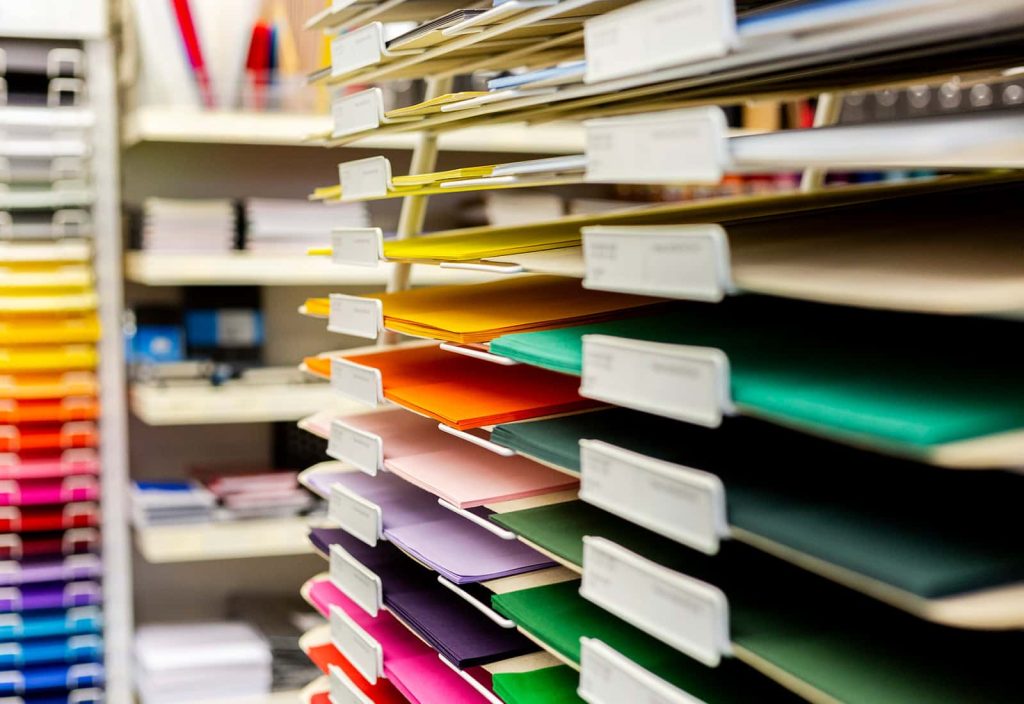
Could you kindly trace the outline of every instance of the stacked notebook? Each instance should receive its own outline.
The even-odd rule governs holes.
[[[368,211],[362,204],[345,204],[328,210],[315,204],[300,200],[250,198],[245,201],[246,232],[245,237],[245,250],[262,254],[300,254],[312,247],[321,246],[333,228],[347,227],[352,228],[368,226]]]
[[[312,507],[314,498],[298,484],[297,472],[259,470],[248,467],[210,467],[193,468],[192,474],[216,497],[219,507],[217,514],[219,518],[228,519],[261,518],[294,516]]]
[[[268,644],[251,626],[240,622],[211,622],[207,623],[153,624],[138,627],[135,640],[135,655],[139,696],[143,704],[157,704],[208,699],[253,698],[267,695],[271,685],[271,652]]]
[[[217,500],[214,494],[197,482],[188,481],[166,480],[168,481],[133,481],[131,497],[133,520],[137,526],[142,527],[154,525],[207,522],[213,519]]]
[[[233,202],[226,199],[181,199],[147,198],[143,206],[143,222],[141,248],[148,251],[217,253],[234,249],[237,237],[237,215]]]

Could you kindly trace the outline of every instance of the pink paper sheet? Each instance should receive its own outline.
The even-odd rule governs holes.
[[[14,455],[0,456],[0,479],[36,479],[55,478],[78,475],[96,475],[99,471],[99,462],[95,453],[90,450],[83,451],[72,450],[67,452],[49,457],[22,459]]]
[[[99,497],[99,488],[97,480],[90,476],[24,481],[22,480],[0,480],[0,506],[25,506],[51,504],[62,504],[71,502],[94,501]]]
[[[323,616],[329,617],[331,605],[337,606],[382,646],[385,676],[414,704],[488,704],[487,700],[440,660],[436,652],[411,632],[389,612],[383,611],[374,618],[349,599],[327,579],[314,581],[309,590],[310,599]]]
[[[353,428],[379,436],[382,440],[385,467],[405,480],[462,508],[535,496],[577,487],[577,479],[520,456],[505,457],[439,431],[435,422],[400,409],[374,414],[339,417],[338,421]]]

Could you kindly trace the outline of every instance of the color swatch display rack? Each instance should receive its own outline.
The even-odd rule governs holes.
[[[465,9],[458,2],[333,2],[308,26],[333,32],[331,64],[310,79],[340,86],[423,77],[429,89],[422,104],[387,109],[375,87],[335,99],[332,131],[313,138],[330,147],[407,131],[419,139],[408,174],[395,174],[384,156],[339,164],[338,180],[311,194],[322,201],[404,198],[396,235],[375,228],[339,229],[313,255],[347,267],[392,267],[386,293],[308,299],[301,313],[373,346],[309,356],[301,366],[367,412],[317,412],[299,425],[326,441],[328,459],[302,473],[303,484],[329,501],[328,526],[312,528],[308,538],[328,564],[302,591],[328,623],[307,633],[301,645],[325,675],[303,691],[303,701],[524,704],[819,702],[861,704],[1019,700],[1013,655],[1024,642],[1024,546],[1013,522],[1024,439],[1023,381],[1012,343],[1024,301],[1013,206],[1023,189],[1024,118],[1012,67],[1019,64],[1024,8],[1013,2],[818,0],[784,3],[719,0],[510,0]],[[521,225],[421,234],[428,196],[568,184],[714,185],[735,173],[798,172],[800,186],[789,191],[661,203]],[[504,122],[553,121],[583,122],[584,149],[554,158],[436,170],[437,133]],[[754,100],[816,99],[815,125],[756,134],[730,132],[723,107]],[[856,125],[842,120],[844,96],[910,88],[900,118]],[[412,265],[488,273],[486,282],[422,288],[408,286]],[[491,71],[488,90],[451,93],[453,75]],[[386,39],[383,22],[417,22],[415,29]]]
[[[127,656],[131,601],[126,536],[122,503],[125,469],[123,367],[117,335],[121,306],[113,60],[106,34],[106,4],[90,1],[27,7],[0,14],[0,156],[0,699],[6,702],[76,702],[129,701]]]

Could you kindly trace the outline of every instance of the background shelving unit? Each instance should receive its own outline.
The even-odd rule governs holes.
[[[307,535],[309,519],[293,517],[274,519],[255,519],[247,521],[153,526],[135,529],[135,546],[146,561],[153,564],[298,555],[305,555],[312,551]]]
[[[189,286],[200,285],[219,286],[240,285],[301,287],[306,286],[324,286],[341,284],[352,287],[378,286],[386,282],[391,267],[368,267],[342,266],[332,263],[329,258],[288,255],[276,256],[237,252],[222,255],[200,254],[160,254],[141,252],[128,252],[125,261],[125,276],[129,282],[153,286]],[[441,269],[437,267],[423,266],[414,268],[413,283],[417,285],[432,285],[446,283],[469,283],[484,280],[486,275],[464,271]]]
[[[139,108],[125,117],[122,136],[126,145],[130,146],[145,142],[233,144],[279,146],[318,146],[306,137],[331,131],[331,118],[326,115],[313,115],[232,111],[192,111],[148,106]],[[541,152],[553,154],[573,154],[583,150],[583,131],[577,123],[553,123],[536,126],[512,123],[505,125],[485,126],[461,131],[442,137],[442,147],[447,151],[508,153]],[[416,146],[416,134],[412,132],[368,138],[355,144],[358,148],[408,150]]]

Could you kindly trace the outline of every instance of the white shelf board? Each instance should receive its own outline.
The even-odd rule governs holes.
[[[206,143],[291,146],[318,146],[305,140],[311,136],[330,132],[333,126],[329,115],[188,110],[168,108],[143,107],[126,116],[123,131],[124,140],[128,146],[144,142]],[[573,123],[540,125],[504,124],[445,132],[440,137],[440,149],[452,151],[479,151],[519,153],[570,154],[583,152],[584,134],[581,125]],[[375,149],[413,149],[417,140],[417,132],[405,132],[366,138],[348,146]]]
[[[328,257],[313,257],[301,255],[274,256],[239,252],[216,254],[170,254],[147,252],[128,252],[125,263],[125,274],[129,281],[154,286],[225,285],[300,286],[326,285],[347,286],[382,286],[386,284],[391,266],[368,267],[335,265]],[[478,272],[444,269],[434,266],[414,266],[411,280],[417,285],[468,283],[490,280],[494,277]]]
[[[149,563],[167,563],[309,554],[313,550],[308,538],[308,519],[301,517],[260,519],[143,527],[135,529],[135,544],[142,555]]]
[[[146,424],[157,426],[260,422],[294,421],[320,410],[332,408],[342,411],[359,411],[363,406],[343,399],[326,384],[247,384],[240,382],[228,382],[220,386],[207,385],[187,386],[164,386],[145,384],[134,384],[130,391],[131,409]]]

